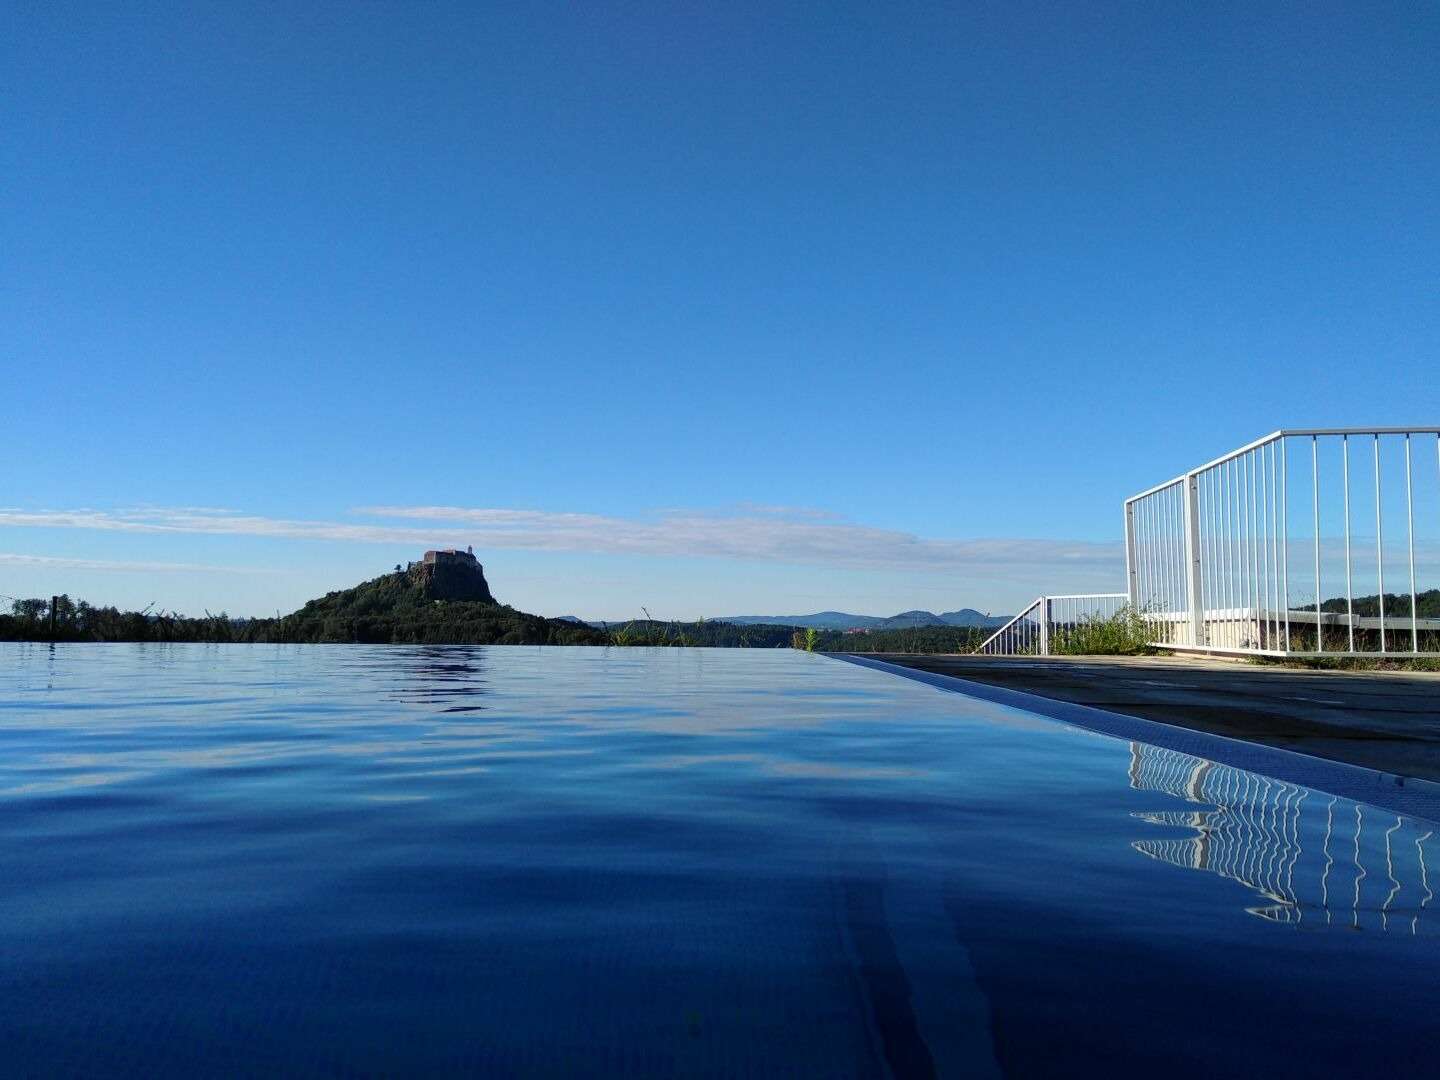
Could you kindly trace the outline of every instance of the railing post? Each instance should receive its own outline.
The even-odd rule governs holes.
[[[1198,483],[1198,473],[1193,472],[1186,475],[1185,484],[1184,517],[1185,535],[1184,539],[1187,571],[1187,596],[1189,608],[1191,640],[1190,645],[1201,646],[1207,644],[1205,637],[1201,567],[1201,549]]]
[[[1134,504],[1126,501],[1125,508],[1125,548],[1128,601],[1133,609],[1138,609],[1140,605],[1138,578],[1136,559]]]
[[[1050,655],[1049,638],[1051,603],[1050,597],[1046,596],[1041,598],[1040,607],[1040,655],[1045,656]]]

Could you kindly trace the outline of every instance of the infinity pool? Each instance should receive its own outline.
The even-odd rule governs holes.
[[[0,645],[0,1071],[9,1074],[224,1074],[1063,1075],[1417,1075],[1434,1070],[1440,945],[1432,870],[1440,845],[1428,820],[1219,761],[1164,738],[1124,740],[858,665],[793,651],[367,647]]]

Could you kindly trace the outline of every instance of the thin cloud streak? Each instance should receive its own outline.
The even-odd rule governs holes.
[[[138,572],[190,572],[248,574],[274,574],[273,570],[262,568],[163,562],[116,561],[0,552],[0,565],[7,566],[36,567],[99,571]]]
[[[588,515],[434,506],[382,506],[356,510],[373,516],[471,525],[483,531],[485,546],[521,546],[539,549],[673,556],[703,556],[874,569],[947,570],[976,567],[1025,566],[1041,563],[1114,569],[1123,552],[1119,545],[1079,541],[992,538],[968,540],[930,540],[906,532],[814,518],[813,513],[802,520],[773,514],[706,514],[690,511],[670,511],[651,521]]]
[[[237,535],[339,542],[398,544],[410,547],[474,545],[479,548],[670,557],[704,557],[871,570],[935,572],[1045,568],[1053,570],[1118,573],[1123,557],[1119,544],[1078,541],[992,538],[964,540],[927,539],[911,533],[816,517],[813,512],[782,514],[768,510],[721,514],[671,510],[650,520],[581,513],[444,506],[372,506],[353,510],[356,515],[429,525],[291,520],[189,509],[39,510],[0,509],[0,527],[68,528],[136,533]]]

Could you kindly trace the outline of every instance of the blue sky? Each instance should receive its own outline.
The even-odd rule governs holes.
[[[0,374],[0,593],[255,614],[286,610],[446,542],[474,542],[500,599],[546,614],[687,616],[816,610],[1009,609],[1036,592],[1121,588],[1120,507],[1123,497],[1279,426],[1435,423],[1440,411],[1440,123],[1440,9],[1415,5],[593,5],[9,5],[0,16]]]

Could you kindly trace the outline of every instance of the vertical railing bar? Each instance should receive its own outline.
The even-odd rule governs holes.
[[[1255,647],[1260,649],[1262,636],[1261,623],[1263,607],[1262,581],[1259,505],[1259,468],[1255,449],[1248,453],[1250,476],[1250,492],[1251,562],[1254,602],[1253,606]]]
[[[1143,524],[1144,500],[1132,505],[1132,525],[1135,556],[1134,602],[1139,606],[1143,604],[1144,588],[1144,570],[1143,547],[1144,529]]]
[[[1225,485],[1225,470],[1223,465],[1210,470],[1211,498],[1212,557],[1214,564],[1214,584],[1212,588],[1212,599],[1215,613],[1217,645],[1228,645],[1227,628],[1223,615],[1227,587],[1226,574],[1226,536],[1224,528],[1225,502],[1227,489]]]
[[[1163,589],[1162,566],[1160,555],[1160,497],[1158,493],[1149,500],[1149,507],[1151,518],[1151,527],[1153,562],[1153,573],[1150,591],[1150,602],[1158,613],[1161,607],[1158,597]],[[1160,623],[1153,624],[1158,628]]]
[[[1228,521],[1225,525],[1230,553],[1230,648],[1240,648],[1240,575],[1241,571],[1240,552],[1240,462],[1230,459],[1230,493],[1227,498]]]
[[[1248,605],[1247,633],[1251,635],[1251,648],[1258,648],[1259,628],[1259,608],[1256,530],[1256,483],[1254,458],[1251,450],[1244,457],[1246,472],[1246,500],[1248,509],[1247,528],[1247,554],[1248,564],[1247,575]]]
[[[1157,625],[1163,634],[1165,624],[1163,613],[1167,605],[1168,586],[1166,564],[1167,555],[1164,526],[1165,518],[1164,492],[1156,493],[1153,506],[1156,543],[1156,565],[1157,575],[1154,590],[1157,612],[1162,620]]]
[[[1138,607],[1143,604],[1144,584],[1142,549],[1143,535],[1143,500],[1131,505],[1131,524],[1135,557],[1135,573],[1132,600]]]
[[[1175,587],[1175,608],[1177,615],[1188,609],[1187,594],[1187,580],[1185,526],[1184,522],[1187,494],[1184,480],[1174,488],[1176,493],[1173,502],[1174,548],[1175,565],[1177,572]],[[1178,620],[1175,624],[1175,642],[1184,643],[1184,623]]]
[[[1276,460],[1275,447],[1273,441],[1265,446],[1264,461],[1268,471],[1267,490],[1267,530],[1269,577],[1267,585],[1267,603],[1269,607],[1268,630],[1272,649],[1278,644],[1280,625],[1278,605],[1278,592],[1279,570],[1277,537],[1278,529],[1278,513],[1276,483]]]
[[[1406,487],[1407,517],[1407,538],[1410,584],[1412,635],[1412,652],[1419,652],[1414,547],[1414,525],[1411,452],[1411,436],[1407,431],[1405,439]]]
[[[1174,486],[1174,495],[1171,500],[1172,558],[1174,612],[1178,615],[1186,606],[1182,598],[1185,594],[1185,554],[1183,512],[1185,493],[1184,481]],[[1183,643],[1183,624],[1177,621],[1172,624],[1174,628],[1172,639],[1176,644]]]
[[[1219,524],[1220,503],[1218,497],[1221,491],[1220,480],[1220,471],[1212,469],[1209,473],[1209,510],[1211,534],[1210,555],[1212,572],[1210,593],[1212,610],[1216,612],[1223,608],[1222,594],[1223,590],[1223,536]],[[1213,636],[1216,644],[1221,644],[1221,634],[1223,630],[1223,622],[1218,622]]]
[[[1318,437],[1312,434],[1312,496],[1314,536],[1313,541],[1315,588],[1316,636],[1316,652],[1323,652],[1323,621],[1321,612],[1322,598],[1320,566],[1320,531],[1318,483]]]
[[[1383,535],[1380,445],[1380,437],[1378,433],[1373,435],[1373,446],[1375,489],[1375,507],[1377,532],[1376,541],[1378,599],[1379,617],[1380,652],[1384,654],[1387,650],[1385,615],[1385,598],[1383,568]]]
[[[1150,499],[1149,504],[1151,521],[1150,525],[1152,544],[1152,559],[1153,565],[1150,595],[1152,604],[1160,606],[1157,598],[1163,588],[1160,537],[1160,503],[1158,494]]]
[[[1274,576],[1273,568],[1270,564],[1270,538],[1274,530],[1274,524],[1270,517],[1270,484],[1269,457],[1264,446],[1257,446],[1256,453],[1260,467],[1260,581],[1261,611],[1264,617],[1260,643],[1274,648],[1274,608],[1270,584]]]
[[[1162,582],[1161,590],[1164,615],[1163,628],[1166,642],[1173,644],[1171,640],[1171,621],[1170,614],[1172,607],[1174,565],[1172,509],[1167,488],[1158,496],[1158,506],[1160,519]]]
[[[1350,488],[1350,470],[1348,446],[1348,434],[1342,435],[1344,520],[1347,619],[1349,652],[1356,652],[1355,643],[1352,575]]]
[[[1148,542],[1148,519],[1149,501],[1148,497],[1139,504],[1139,512],[1137,516],[1137,522],[1139,530],[1139,550],[1145,554],[1140,566],[1141,605],[1148,608],[1150,604]]]
[[[1273,640],[1278,645],[1281,626],[1281,620],[1279,604],[1279,546],[1278,542],[1279,526],[1277,480],[1277,449],[1273,440],[1269,445],[1270,467],[1271,531],[1272,590]]]
[[[1264,608],[1260,593],[1260,474],[1256,459],[1256,452],[1251,451],[1247,456],[1250,460],[1250,563],[1251,593],[1254,599],[1254,647],[1260,648],[1260,613]]]
[[[1157,494],[1156,502],[1157,522],[1157,533],[1159,541],[1157,564],[1161,572],[1160,579],[1157,587],[1158,601],[1162,614],[1161,630],[1168,644],[1168,612],[1170,604],[1170,582],[1171,568],[1169,564],[1171,556],[1168,527],[1169,509],[1166,498],[1168,491]]]
[[[1219,534],[1216,522],[1217,502],[1216,504],[1217,481],[1215,470],[1206,473],[1207,507],[1206,512],[1209,531],[1208,552],[1208,577],[1207,642],[1219,643],[1218,634],[1210,630],[1210,613],[1220,607],[1219,588],[1221,581]]]
[[[1263,563],[1264,547],[1263,538],[1264,523],[1261,509],[1263,497],[1262,490],[1263,470],[1258,456],[1260,452],[1258,448],[1250,452],[1253,484],[1252,503],[1253,541],[1255,545],[1255,563],[1254,567],[1256,594],[1256,627],[1255,632],[1257,647],[1263,647],[1264,632],[1262,628],[1263,617],[1265,609],[1265,592],[1264,588],[1265,572]]]
[[[1195,493],[1195,504],[1197,516],[1197,554],[1199,570],[1199,595],[1194,602],[1198,605],[1201,636],[1197,643],[1203,645],[1209,644],[1206,618],[1207,594],[1206,560],[1207,546],[1204,489],[1201,474],[1197,473],[1194,475]]]
[[[1208,609],[1209,573],[1207,564],[1208,558],[1208,506],[1203,474],[1197,473],[1195,477],[1196,493],[1196,502],[1199,518],[1198,540],[1199,544],[1200,576],[1200,596],[1198,601],[1203,635],[1200,644],[1209,644],[1207,609]]]
[[[1257,642],[1264,648],[1269,632],[1264,624],[1269,620],[1268,603],[1269,596],[1268,583],[1268,521],[1265,515],[1266,491],[1263,447],[1257,447],[1252,453],[1256,477],[1256,536],[1257,552],[1256,556],[1257,592]]]
[[[1198,473],[1192,473],[1189,482],[1193,487],[1193,501],[1189,504],[1193,512],[1191,531],[1194,540],[1193,563],[1191,572],[1194,576],[1195,590],[1190,598],[1192,614],[1191,620],[1194,631],[1193,645],[1208,645],[1204,635],[1205,586],[1204,575],[1204,538],[1200,478]]]
[[[1147,502],[1148,523],[1147,528],[1150,540],[1150,565],[1151,575],[1147,597],[1149,604],[1155,605],[1155,598],[1160,589],[1158,549],[1158,503],[1154,495]]]
[[[1159,496],[1161,552],[1163,606],[1165,614],[1164,626],[1166,641],[1171,644],[1171,623],[1170,614],[1173,604],[1172,600],[1174,567],[1173,562],[1172,509],[1169,498],[1169,488]]]
[[[1125,517],[1126,581],[1127,594],[1132,605],[1138,605],[1139,590],[1137,573],[1138,565],[1135,547],[1135,505],[1127,502],[1124,509]]]
[[[1225,544],[1226,538],[1224,526],[1225,471],[1223,467],[1211,469],[1212,501],[1213,558],[1215,565],[1215,586],[1213,590],[1213,598],[1216,615],[1216,626],[1217,644],[1226,644],[1227,627],[1224,617],[1226,580],[1225,571]]]
[[[1259,519],[1261,523],[1260,537],[1262,610],[1264,614],[1264,628],[1261,634],[1262,644],[1274,644],[1270,629],[1271,615],[1268,609],[1270,598],[1269,536],[1271,530],[1268,512],[1268,488],[1266,483],[1265,456],[1265,448],[1262,446],[1256,450],[1259,456]]]
[[[1235,617],[1236,597],[1234,536],[1235,530],[1235,515],[1233,509],[1235,502],[1235,470],[1234,461],[1232,460],[1224,465],[1226,476],[1225,507],[1225,530],[1227,573],[1226,577],[1227,595],[1227,638],[1232,649],[1238,647],[1237,621]]]
[[[1140,549],[1144,555],[1141,565],[1141,580],[1142,602],[1148,606],[1150,591],[1150,563],[1148,546],[1149,542],[1148,518],[1149,512],[1149,498],[1140,503],[1138,521],[1140,533]]]
[[[1290,609],[1288,586],[1288,452],[1286,439],[1282,436],[1280,441],[1281,463],[1280,475],[1281,493],[1281,571],[1283,596],[1282,603],[1285,618],[1284,651],[1289,653],[1291,645]]]
[[[1244,454],[1236,459],[1236,509],[1237,513],[1236,528],[1236,560],[1240,574],[1240,607],[1246,614],[1246,626],[1250,621],[1250,547],[1250,541],[1246,533],[1246,503],[1250,486],[1247,481],[1248,473]],[[1237,617],[1236,626],[1238,640],[1236,648],[1246,648],[1246,635],[1251,631],[1240,631],[1240,621]]]
[[[1185,591],[1188,614],[1188,634],[1191,646],[1201,646],[1207,643],[1204,639],[1203,554],[1199,494],[1200,486],[1198,474],[1192,473],[1186,476],[1181,492],[1184,514],[1186,568]]]

